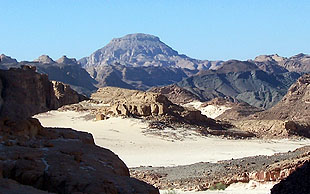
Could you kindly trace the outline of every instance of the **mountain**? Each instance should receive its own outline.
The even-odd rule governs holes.
[[[255,114],[254,117],[257,119],[263,119],[270,120],[268,119],[291,120],[299,120],[310,121],[310,112],[309,114],[310,107],[310,74],[305,74],[297,80],[289,89],[287,93],[280,102],[270,109],[260,113]]]
[[[260,67],[270,72],[274,72],[278,73],[286,71],[302,73],[305,73],[310,72],[310,55],[306,55],[306,54],[301,53],[294,56],[288,58],[284,57],[282,57],[276,54],[272,55],[261,55],[255,58],[253,62]]]
[[[131,66],[135,67],[140,66],[155,66],[166,67],[185,68],[193,70],[202,69],[209,69],[215,66],[221,62],[219,61],[213,61],[201,60],[193,59],[185,55],[181,55],[170,47],[164,43],[157,37],[152,35],[140,33],[134,34],[129,34],[123,37],[114,39],[104,47],[98,50],[89,56],[80,60],[80,63],[86,68],[93,66],[112,65],[118,63],[127,66]]]
[[[33,61],[26,61],[18,62],[14,59],[11,58],[4,55],[1,55],[0,68],[1,69],[8,69],[12,67],[19,67],[23,65],[34,66],[36,67],[38,73],[43,73],[48,75],[49,79],[62,82],[71,86],[75,90],[80,93],[87,95],[91,95],[90,94],[97,89],[95,85],[97,82],[90,76],[86,70],[81,67],[75,59],[70,59],[65,56],[62,57],[56,61],[55,61],[46,55],[42,55],[37,59]]]
[[[182,80],[182,79],[187,77],[186,73],[180,68],[158,67],[153,66],[147,67],[138,67],[126,66],[118,64],[113,65],[107,65],[99,66],[95,68],[89,68],[88,71],[92,77],[95,77],[98,82],[97,87],[111,86],[124,88],[131,89],[146,90],[154,86],[168,85]]]
[[[256,107],[268,109],[277,103],[286,93],[288,88],[296,81],[300,74],[292,72],[283,73],[279,74],[266,72],[258,68],[255,64],[248,61],[242,61],[232,60],[223,63],[221,67],[217,70],[209,70],[203,71],[191,77],[185,79],[177,83],[177,85],[186,89],[200,97],[202,99],[207,101],[217,97],[225,98],[234,101],[242,101]]]
[[[203,69],[212,69],[221,64],[221,61],[206,61],[193,59],[185,55],[181,55],[163,42],[156,36],[139,33],[137,34],[130,34],[123,37],[114,39],[104,47],[98,50],[89,56],[79,60],[80,63],[98,83],[98,87],[107,86],[113,86],[133,89],[146,90],[154,86],[168,85],[180,81],[184,78],[194,74]]]

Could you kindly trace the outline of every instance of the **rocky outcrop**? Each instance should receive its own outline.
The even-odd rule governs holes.
[[[140,181],[129,177],[129,171],[125,164],[111,151],[94,145],[94,140],[90,134],[83,132],[78,132],[71,129],[43,128],[37,119],[25,119],[17,122],[7,119],[0,119],[0,120],[0,140],[1,144],[0,149],[0,191],[4,191],[7,193],[14,193],[24,188],[26,193],[46,193],[41,191],[56,193],[147,193],[154,194],[159,193],[157,189]],[[2,186],[5,182],[9,185]]]
[[[286,179],[281,180],[281,182],[275,185],[271,190],[271,194],[301,194],[310,193],[310,178],[309,180],[310,172],[310,161],[307,161],[300,167],[295,171],[289,175]]]
[[[175,85],[167,85],[169,86],[158,87],[154,87],[148,90],[150,92],[159,93],[165,95],[172,103],[182,105],[180,104],[185,104],[194,101],[198,101],[200,100],[198,96],[195,95],[189,91],[185,89]]]
[[[84,98],[68,87],[58,82],[55,82],[55,85],[49,81],[47,75],[36,73],[36,68],[29,66],[22,66],[22,68],[12,68],[9,70],[0,70],[0,78],[2,85],[0,93],[1,93],[1,97],[0,104],[2,104],[0,111],[0,117],[6,117],[19,119],[22,118],[26,118],[38,113],[47,111],[52,109],[56,109],[63,105],[68,104],[75,103],[80,101],[84,99]]]
[[[80,94],[79,94],[75,91],[68,85],[57,81],[52,81],[54,92],[57,100],[59,104],[58,106],[60,107],[60,106],[64,105],[77,103],[84,100],[88,99],[88,98]]]
[[[202,115],[200,111],[193,109],[185,108],[181,106],[174,104],[165,96],[161,94],[157,93],[147,92],[111,87],[107,87],[103,88],[100,88],[96,93],[92,94],[91,99],[104,104],[107,105],[102,107],[96,111],[108,116],[118,116],[145,117],[152,120],[155,119],[164,121],[170,123],[184,123],[198,125],[212,128],[213,129],[223,129],[223,127],[214,120]]]

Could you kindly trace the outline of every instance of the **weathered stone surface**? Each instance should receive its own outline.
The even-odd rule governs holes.
[[[59,106],[70,104],[78,103],[79,102],[88,99],[84,96],[79,94],[75,91],[68,85],[57,81],[52,81],[54,92],[57,100],[59,104]]]
[[[20,119],[21,118],[26,118],[38,113],[58,108],[63,105],[67,104],[76,103],[86,98],[78,94],[69,87],[58,82],[55,82],[54,85],[49,81],[47,75],[43,74],[36,73],[36,68],[28,66],[23,66],[20,68],[12,68],[9,70],[0,70],[0,79],[2,84],[1,91],[0,91],[2,99],[0,100],[0,104],[2,104],[0,111],[0,117],[3,116]]]
[[[40,193],[44,193],[36,190],[46,191],[56,193],[73,193],[77,192],[84,193],[147,193],[155,194],[159,191],[151,186],[137,180],[129,177],[129,172],[126,166],[113,152],[95,145],[91,134],[83,132],[78,132],[71,129],[43,128],[36,119],[27,119],[17,122],[6,119],[2,119],[0,123],[0,172],[0,185],[4,182],[9,182],[8,187],[0,187],[0,191],[14,192],[20,188],[26,188],[26,191],[34,191]],[[17,184],[17,187],[11,188],[12,184]],[[32,188],[21,185],[28,185],[34,187]],[[16,181],[11,184],[12,180]]]

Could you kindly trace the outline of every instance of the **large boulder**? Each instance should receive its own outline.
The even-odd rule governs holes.
[[[78,132],[71,129],[47,128],[43,128],[36,119],[27,119],[17,122],[6,119],[0,119],[0,140],[1,144],[0,149],[0,191],[6,191],[6,193],[12,193],[17,192],[14,185],[27,190],[33,190],[33,193],[45,193],[40,191],[44,191],[56,193],[116,193],[142,193],[159,194],[158,190],[147,184],[130,177],[128,168],[114,153],[109,150],[96,146],[92,135],[84,132]],[[6,182],[8,183],[7,188],[1,185]],[[32,187],[21,186],[27,185]]]

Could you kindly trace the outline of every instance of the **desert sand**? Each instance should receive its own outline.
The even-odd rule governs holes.
[[[271,155],[275,153],[291,151],[297,148],[305,145],[309,145],[310,140],[256,140],[229,140],[216,137],[202,137],[192,130],[182,129],[175,130],[169,129],[154,132],[147,130],[147,124],[143,120],[130,118],[112,118],[105,120],[97,121],[86,119],[88,112],[79,112],[67,111],[63,112],[57,111],[52,111],[34,116],[39,119],[43,126],[48,127],[66,127],[91,133],[94,137],[96,145],[107,148],[114,152],[125,162],[128,167],[149,166],[170,166],[191,164],[199,162],[215,162],[228,159],[259,155]]]

